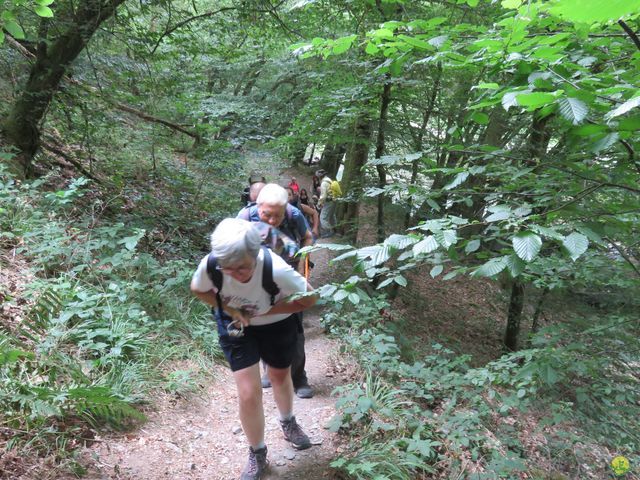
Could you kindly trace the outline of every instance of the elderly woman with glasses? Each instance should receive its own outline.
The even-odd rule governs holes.
[[[222,221],[211,235],[211,251],[222,277],[222,284],[219,292],[208,272],[209,255],[202,260],[192,278],[191,290],[201,300],[214,308],[219,334],[219,342],[233,373],[238,394],[240,420],[249,445],[249,459],[240,480],[260,479],[267,468],[267,450],[264,440],[265,423],[259,363],[261,357],[268,366],[268,371],[285,438],[294,448],[303,449],[311,446],[310,440],[297,423],[293,413],[293,387],[290,372],[298,331],[295,313],[303,311],[316,303],[317,295],[310,295],[289,299],[293,295],[313,290],[304,278],[276,254],[261,246],[261,236],[250,221],[229,218]],[[263,287],[263,269],[266,254],[271,257],[273,281],[280,291],[274,298]],[[230,329],[230,323],[241,327],[241,332]]]

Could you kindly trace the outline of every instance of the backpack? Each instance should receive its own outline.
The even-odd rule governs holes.
[[[270,304],[273,306],[275,302],[275,298],[280,291],[278,286],[273,279],[273,269],[271,256],[266,246],[262,246],[264,257],[262,281],[262,287],[270,296]],[[216,288],[216,300],[218,304],[218,310],[221,320],[223,317],[222,303],[220,293],[223,283],[223,274],[218,268],[217,259],[210,253],[207,259],[207,274]]]
[[[337,180],[333,180],[332,182],[331,180],[330,188],[331,198],[334,199],[342,197],[342,191],[340,185],[340,184]]]

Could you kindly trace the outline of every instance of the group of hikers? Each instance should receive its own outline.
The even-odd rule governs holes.
[[[297,450],[311,447],[311,441],[298,424],[293,413],[293,397],[310,398],[314,395],[305,371],[306,356],[302,312],[315,304],[318,298],[308,281],[311,264],[308,255],[302,260],[296,253],[302,247],[312,245],[317,237],[333,235],[335,227],[335,199],[341,194],[323,169],[315,173],[311,199],[305,189],[300,188],[294,176],[286,187],[267,182],[264,177],[250,177],[245,199],[247,203],[234,218],[226,218],[217,225],[210,237],[211,252],[201,260],[192,278],[191,289],[195,296],[211,307],[216,321],[220,345],[232,371],[237,389],[240,421],[249,445],[249,457],[240,480],[259,480],[268,468],[267,447],[264,440],[265,420],[261,389],[271,388],[285,439]]]

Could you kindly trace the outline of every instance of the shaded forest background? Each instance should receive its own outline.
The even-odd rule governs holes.
[[[638,240],[640,159],[637,152],[640,127],[638,1],[477,1],[407,2],[383,0],[244,2],[84,0],[13,0],[0,5],[1,182],[0,187],[0,328],[0,438],[5,448],[0,467],[16,473],[26,458],[46,458],[62,471],[85,471],[73,452],[102,428],[128,428],[144,420],[141,407],[160,389],[178,394],[198,389],[209,364],[221,358],[206,310],[185,291],[196,258],[203,254],[205,235],[224,217],[235,214],[248,174],[303,166],[314,155],[333,177],[342,163],[344,197],[338,206],[343,241],[322,246],[338,253],[334,261],[344,275],[319,288],[328,307],[325,326],[362,365],[362,377],[337,392],[342,413],[332,427],[354,443],[347,453],[336,454],[333,469],[347,478],[600,478],[617,473],[633,477],[639,464],[638,391],[640,244]],[[186,357],[202,367],[190,372],[167,367]],[[631,461],[630,472],[617,471],[609,463],[620,454]],[[497,308],[477,314],[484,295],[491,296]]]

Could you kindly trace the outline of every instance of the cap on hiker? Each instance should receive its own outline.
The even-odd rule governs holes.
[[[322,177],[326,175],[326,171],[324,169],[320,169],[315,172],[315,176]]]

